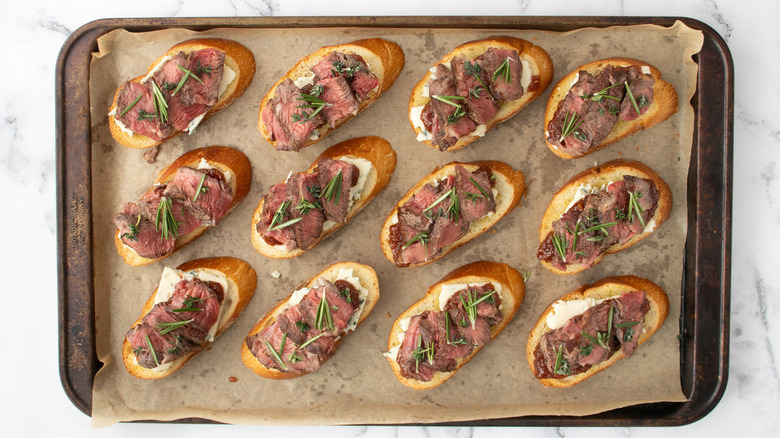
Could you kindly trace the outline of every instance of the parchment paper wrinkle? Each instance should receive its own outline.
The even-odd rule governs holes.
[[[92,415],[95,428],[129,420],[168,420],[195,416],[223,422],[253,424],[326,424],[436,422],[530,415],[586,415],[638,403],[686,400],[680,386],[678,327],[686,220],[686,185],[695,116],[690,101],[696,89],[697,66],[690,57],[701,49],[703,35],[679,22],[670,28],[648,25],[579,30],[562,34],[530,30],[384,29],[357,28],[297,29],[216,29],[200,33],[179,29],[133,34],[120,29],[102,37],[91,65],[90,97],[92,104],[94,251],[97,353],[104,365],[95,378]],[[550,152],[544,144],[543,113],[552,85],[541,98],[464,150],[446,154],[418,143],[408,122],[407,107],[411,89],[433,63],[457,45],[497,34],[521,37],[545,48],[554,60],[555,82],[577,66],[611,56],[634,57],[656,66],[679,93],[680,111],[664,123],[579,160],[562,160]],[[390,326],[400,313],[423,295],[428,286],[458,266],[483,258],[531,271],[525,302],[505,332],[446,383],[429,391],[414,392],[397,382],[384,356]],[[533,378],[525,358],[526,337],[543,309],[556,298],[578,286],[610,275],[636,274],[658,283],[669,294],[671,307],[667,322],[635,355],[575,387],[564,390],[545,388]],[[150,63],[178,41],[201,36],[233,38],[251,49],[257,60],[257,73],[250,87],[232,106],[202,124],[192,136],[183,135],[163,145],[156,163],[150,166],[142,158],[143,151],[120,147],[110,135],[106,117],[115,89],[126,80],[144,74]],[[543,269],[535,258],[540,220],[554,192],[579,171],[616,158],[640,160],[658,172],[671,187],[674,199],[672,215],[649,239],[576,276],[557,276]],[[307,254],[293,260],[269,260],[254,251],[249,240],[250,216],[268,187],[284,179],[289,170],[304,171],[319,153],[334,143],[362,135],[376,135],[389,140],[399,156],[396,172],[386,190],[349,224]],[[121,362],[121,345],[125,334],[159,280],[164,264],[176,266],[189,259],[229,255],[248,261],[258,273],[258,290],[241,318],[210,347],[171,376],[157,381],[143,381],[128,374]],[[320,143],[299,153],[277,152],[261,138],[256,127],[258,103],[272,84],[301,58],[323,46],[381,36],[402,45],[407,64],[392,88],[373,106]],[[424,175],[449,161],[501,160],[522,171],[531,185],[523,203],[492,230],[434,264],[416,269],[398,269],[383,257],[378,240],[381,224],[397,200]],[[255,171],[250,196],[218,226],[163,262],[141,267],[126,266],[115,252],[112,217],[122,202],[138,200],[162,168],[189,149],[216,144],[235,147],[248,155]],[[371,316],[344,342],[336,355],[317,372],[296,379],[276,381],[259,378],[241,364],[240,347],[256,320],[308,278],[335,261],[350,260],[372,265],[379,275],[381,298]],[[277,280],[269,274],[275,270],[282,274]]]

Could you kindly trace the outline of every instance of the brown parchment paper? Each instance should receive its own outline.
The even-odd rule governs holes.
[[[118,421],[199,417],[230,423],[269,424],[330,424],[432,422],[530,415],[585,415],[637,403],[686,400],[680,386],[678,338],[683,252],[686,230],[686,184],[695,115],[689,103],[695,91],[697,67],[690,56],[702,48],[702,34],[679,23],[669,28],[643,25],[558,33],[524,30],[317,28],[303,29],[216,29],[201,33],[178,29],[136,34],[118,30],[101,37],[91,65],[94,252],[97,353],[104,365],[95,377],[92,414],[94,426],[106,426]],[[418,143],[408,123],[407,108],[410,91],[434,62],[459,44],[499,33],[527,39],[549,51],[555,65],[554,83],[579,65],[610,56],[634,57],[656,66],[679,93],[679,112],[660,125],[578,160],[562,160],[544,146],[543,114],[552,84],[539,99],[463,151],[443,153]],[[424,294],[427,287],[458,266],[481,259],[503,262],[531,272],[525,302],[505,331],[445,384],[427,391],[414,392],[398,382],[384,356],[389,331],[395,317]],[[191,136],[183,135],[163,144],[156,164],[146,164],[141,151],[121,147],[110,136],[106,115],[116,88],[125,80],[144,74],[150,63],[178,41],[203,35],[233,38],[253,50],[258,70],[250,87],[233,105],[207,121]],[[547,304],[578,286],[611,275],[636,274],[657,282],[669,295],[671,307],[666,324],[631,357],[575,387],[563,390],[544,387],[532,376],[524,352],[529,331]],[[639,159],[659,173],[671,187],[675,199],[671,217],[650,238],[578,275],[560,277],[547,271],[535,260],[539,222],[554,192],[577,172],[615,158]],[[270,186],[284,179],[289,170],[303,171],[327,146],[364,134],[387,138],[398,154],[397,169],[387,189],[344,228],[301,257],[289,260],[269,260],[253,250],[249,238],[251,213]],[[121,342],[159,280],[164,263],[174,267],[189,259],[228,255],[247,260],[258,273],[258,290],[241,318],[210,347],[171,376],[157,381],[140,380],[129,375],[121,363]],[[407,63],[393,87],[373,106],[320,143],[297,153],[275,151],[257,132],[258,103],[272,84],[301,58],[321,47],[369,37],[384,37],[402,45]],[[381,254],[378,236],[386,215],[409,188],[438,165],[479,159],[499,159],[524,172],[529,185],[527,199],[489,232],[433,264],[415,269],[398,269]],[[114,247],[112,217],[122,202],[137,200],[148,188],[159,171],[188,149],[216,144],[230,146],[245,152],[253,165],[253,186],[245,201],[217,227],[162,262],[142,267],[125,266]],[[303,282],[332,263],[347,260],[373,265],[379,276],[381,298],[368,320],[346,338],[336,355],[317,372],[295,379],[275,381],[258,377],[241,364],[240,347],[255,321]],[[282,274],[277,280],[269,274],[275,270]]]

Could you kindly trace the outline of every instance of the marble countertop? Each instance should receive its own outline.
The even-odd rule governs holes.
[[[552,0],[413,2],[389,2],[385,4],[357,1],[284,2],[277,0],[234,0],[210,4],[198,1],[161,0],[128,2],[31,0],[4,5],[0,20],[0,38],[9,57],[23,60],[17,68],[2,70],[0,86],[0,186],[12,203],[32,210],[32,214],[2,214],[0,232],[5,250],[0,255],[0,271],[4,273],[5,296],[26,303],[33,312],[25,315],[18,305],[1,322],[5,334],[0,364],[0,429],[8,436],[133,436],[177,431],[196,436],[211,436],[218,430],[211,425],[120,424],[104,429],[90,429],[90,419],[73,406],[62,389],[58,374],[55,173],[54,81],[56,56],[68,35],[86,23],[99,18],[219,16],[430,15],[558,15],[683,16],[699,19],[719,32],[730,47],[736,71],[735,79],[732,270],[730,358],[728,384],[722,400],[709,415],[694,424],[676,428],[638,428],[598,429],[600,436],[768,435],[780,431],[780,341],[769,334],[780,328],[780,273],[771,255],[780,247],[780,182],[780,119],[770,116],[780,113],[780,89],[770,75],[780,69],[778,20],[780,4],[769,0],[749,3],[733,0],[713,0],[634,2],[622,0],[579,2]],[[472,437],[515,436],[519,430],[500,428],[373,427],[266,427],[222,426],[217,433],[232,436],[290,436],[309,435],[349,437],[367,436]],[[592,428],[524,428],[524,436],[590,436],[597,432]]]

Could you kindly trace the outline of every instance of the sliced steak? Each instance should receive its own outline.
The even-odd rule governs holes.
[[[329,104],[322,109],[322,113],[330,127],[334,128],[339,121],[348,115],[357,111],[359,107],[359,103],[353,94],[348,82],[344,77],[339,76],[320,80],[317,85],[322,87],[322,91],[318,98]]]
[[[351,194],[351,189],[357,182],[359,175],[359,171],[357,167],[351,164],[341,160],[335,160],[328,158],[324,158],[318,162],[318,185],[320,194],[319,201],[323,209],[326,219],[338,223],[345,222],[350,204]],[[333,188],[329,193],[324,193],[333,179]],[[340,172],[340,176],[334,180]]]
[[[159,117],[156,117],[156,111],[151,87],[137,82],[129,81],[124,84],[117,99],[116,113],[115,117],[134,133],[146,136],[156,141],[160,141],[166,138],[170,132],[170,127],[161,121]],[[140,95],[142,97],[134,104],[133,104]]]
[[[299,150],[317,128],[325,123],[321,114],[311,115],[315,111],[300,106],[308,104],[301,98],[301,90],[289,79],[285,79],[276,89],[274,98],[267,103],[263,113],[262,118],[271,136],[272,140],[276,140],[276,148],[280,150]]]
[[[217,225],[221,219],[226,216],[233,199],[233,192],[218,170],[214,169],[203,171],[187,167],[182,167],[177,170],[173,180],[166,188],[163,195],[182,200],[190,207],[196,216],[203,221],[203,225]]]
[[[482,67],[488,75],[493,96],[499,100],[510,101],[518,99],[523,95],[524,91],[521,83],[522,71],[522,65],[516,50],[512,50],[493,48],[489,48],[481,57],[481,63]],[[506,61],[508,67],[501,67]],[[495,73],[500,67],[502,72]],[[508,74],[503,72],[508,69]]]
[[[308,372],[318,370],[323,360],[318,356],[304,349],[299,349],[295,343],[287,339],[275,322],[254,335],[248,336],[246,342],[248,348],[261,364],[270,369],[275,369],[284,372]]]
[[[473,132],[476,128],[476,123],[466,116],[465,108],[462,108],[462,100],[455,101],[448,97],[452,102],[447,103],[434,96],[457,96],[457,90],[455,77],[452,71],[441,63],[436,66],[436,79],[430,82],[429,89],[431,100],[426,104],[434,113],[431,130],[433,136],[432,143],[441,150],[445,150],[454,145],[459,138]],[[461,106],[462,116],[456,118],[454,114]]]
[[[224,69],[225,53],[219,50],[211,48],[207,48],[190,53],[186,67],[194,77],[189,77],[177,95],[179,95],[182,103],[187,106],[197,104],[207,105],[210,107],[215,105],[218,100],[218,94],[223,75]]]
[[[452,70],[455,76],[457,87],[457,95],[465,98],[465,104],[469,111],[470,116],[479,124],[485,124],[495,116],[498,110],[498,103],[493,97],[489,89],[489,81],[488,76],[482,69],[478,63],[467,60],[462,56],[458,56],[451,61]]]
[[[288,178],[286,185],[286,195],[290,202],[290,219],[302,219],[291,226],[296,240],[297,247],[306,250],[310,249],[318,240],[323,230],[324,216],[321,210],[316,207],[317,200],[312,193],[313,189],[318,185],[317,178],[317,174],[311,173],[295,173]]]
[[[461,214],[466,221],[472,222],[485,216],[490,212],[495,212],[495,202],[492,190],[492,180],[490,179],[492,172],[486,168],[482,168],[474,173],[470,172],[461,165],[456,165],[455,181]]]
[[[297,245],[294,232],[292,227],[288,227],[270,230],[290,220],[291,216],[292,206],[287,197],[287,192],[286,183],[283,182],[272,186],[264,197],[262,213],[257,225],[257,231],[269,245],[284,245],[289,250],[295,249]],[[275,217],[279,219],[274,222]]]

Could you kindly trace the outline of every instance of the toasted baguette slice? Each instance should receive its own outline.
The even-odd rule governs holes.
[[[520,60],[525,62],[531,73],[531,77],[537,76],[539,81],[532,81],[529,86],[524,87],[524,93],[520,98],[512,101],[501,101],[497,113],[486,125],[485,133],[498,124],[510,118],[537,98],[544,92],[551,82],[553,75],[553,64],[549,54],[543,49],[525,40],[506,36],[493,36],[482,40],[468,42],[457,47],[432,66],[448,62],[457,56],[462,55],[467,59],[474,59],[486,52],[490,48],[517,50]],[[430,139],[423,139],[425,129],[415,124],[412,108],[423,106],[430,101],[430,97],[423,96],[424,87],[435,74],[428,70],[425,75],[417,84],[412,92],[409,103],[410,123],[419,141],[437,149]],[[460,138],[453,146],[445,150],[450,151],[458,150],[482,137],[484,133],[477,135],[473,133]]]
[[[359,198],[355,199],[353,204],[347,214],[345,222],[337,223],[322,233],[314,246],[346,224],[379,193],[386,187],[390,180],[394,171],[396,163],[396,154],[387,140],[377,137],[360,137],[341,142],[327,149],[312,163],[305,173],[312,173],[323,158],[339,159],[344,158],[361,158],[372,162],[372,167]],[[298,257],[306,251],[301,249],[287,250],[284,245],[270,245],[263,238],[261,234],[257,232],[257,225],[261,218],[264,202],[263,197],[254,212],[251,225],[251,241],[257,251],[270,258],[281,259]]]
[[[552,223],[562,217],[581,184],[589,184],[594,187],[600,187],[612,181],[619,181],[626,175],[653,180],[659,193],[659,198],[655,213],[651,219],[646,222],[646,226],[643,232],[634,236],[622,244],[617,244],[610,247],[596,259],[591,267],[599,263],[605,255],[615,253],[628,248],[652,234],[656,228],[667,220],[672,208],[672,195],[669,187],[664,180],[651,169],[642,163],[637,161],[613,160],[600,166],[588,169],[576,175],[568,182],[554,195],[543,216],[539,231],[540,245],[552,230]],[[564,275],[576,274],[586,269],[582,264],[568,264],[566,271],[561,271],[547,261],[541,261],[542,265],[551,272]]]
[[[484,261],[478,261],[459,267],[428,288],[426,295],[403,312],[394,323],[391,329],[388,342],[388,350],[392,352],[401,346],[405,331],[402,327],[401,322],[406,319],[427,311],[441,311],[439,297],[443,285],[464,283],[475,285],[481,285],[486,283],[501,284],[500,296],[502,301],[501,310],[503,314],[503,320],[491,328],[491,340],[496,338],[512,319],[522,303],[525,295],[525,284],[522,276],[517,270],[503,263]],[[484,347],[475,347],[468,356],[457,359],[456,369],[450,372],[436,372],[431,380],[427,382],[420,381],[402,376],[400,367],[394,354],[386,354],[394,373],[400,382],[413,389],[420,390],[432,388],[441,384],[450,378],[475,355]]]
[[[215,338],[227,329],[239,317],[254,294],[257,286],[257,278],[256,273],[249,264],[239,259],[228,257],[217,257],[193,260],[186,262],[175,269],[182,271],[206,272],[217,275],[222,275],[226,278],[228,286],[222,306],[225,310],[221,313]],[[137,364],[131,345],[125,337],[122,349],[122,355],[124,364],[130,374],[141,379],[158,379],[169,375],[180,368],[193,357],[199,353],[208,346],[208,342],[197,350],[192,352],[158,368],[152,369],[145,368]],[[143,318],[154,306],[159,286],[146,302],[140,315],[131,328],[141,323]]]
[[[472,172],[482,166],[490,168],[495,176],[494,187],[497,191],[495,211],[493,215],[484,217],[472,222],[465,236],[450,246],[444,246],[438,255],[421,263],[407,265],[410,267],[415,267],[427,265],[443,257],[450,252],[472,240],[488,230],[516,207],[519,203],[525,191],[525,180],[522,171],[516,171],[507,164],[499,161],[475,161],[467,163],[452,162],[440,168],[438,167],[431,173],[427,175],[411,188],[390,213],[384,223],[380,235],[380,241],[383,252],[387,259],[395,263],[390,236],[390,229],[397,221],[398,209],[425,185],[436,180],[455,173],[455,165],[462,164],[468,171]]]
[[[190,167],[197,168],[202,159],[206,160],[210,165],[220,170],[223,174],[228,173],[232,174],[228,183],[233,193],[233,200],[228,210],[228,214],[236,208],[249,192],[252,179],[252,167],[247,157],[241,152],[233,148],[222,146],[212,146],[192,150],[179,157],[171,164],[161,171],[152,186],[172,181],[179,167]],[[122,242],[119,232],[115,233],[114,240],[119,254],[127,264],[134,266],[146,265],[162,259],[177,251],[212,227],[203,225],[190,233],[180,236],[176,239],[175,248],[171,253],[156,259],[152,259],[141,257],[131,248]],[[152,191],[153,187],[146,192]]]
[[[653,101],[646,113],[632,121],[624,121],[619,119],[607,137],[600,144],[590,148],[584,155],[573,155],[559,147],[546,141],[551,151],[560,157],[568,159],[581,157],[590,154],[627,136],[656,125],[664,121],[678,111],[678,97],[673,85],[661,79],[661,73],[657,68],[643,61],[629,58],[609,58],[583,65],[563,77],[554,87],[548,100],[544,119],[545,133],[545,140],[548,136],[547,127],[553,118],[560,102],[564,99],[574,83],[578,80],[579,72],[584,70],[595,76],[607,66],[629,66],[634,65],[640,68],[645,67],[655,79],[653,90]]]
[[[225,65],[235,72],[236,76],[229,84],[223,94],[219,96],[216,104],[207,111],[201,123],[226,107],[243,94],[252,81],[255,73],[255,59],[253,53],[247,48],[238,42],[225,39],[208,38],[184,41],[173,46],[150,65],[146,74],[133,79],[134,82],[139,82],[160,63],[167,56],[172,56],[181,51],[188,54],[194,51],[210,48],[217,49],[225,53]],[[147,148],[158,145],[184,132],[171,128],[171,134],[164,140],[158,141],[140,134],[129,135],[118,126],[113,115],[109,115],[109,126],[112,135],[117,142],[126,147],[138,149]],[[109,113],[113,114],[116,110],[117,100],[123,84],[117,88]]]
[[[650,305],[650,309],[644,317],[643,330],[638,341],[640,347],[654,333],[659,329],[666,319],[669,308],[668,297],[662,289],[650,280],[634,276],[616,276],[602,279],[590,285],[584,285],[555,301],[569,301],[587,298],[602,299],[617,297],[624,293],[641,290],[646,292],[646,298]],[[540,379],[540,382],[546,386],[563,388],[573,386],[587,379],[597,373],[607,368],[625,356],[621,350],[617,350],[610,358],[593,366],[585,372],[559,379],[551,378]],[[535,358],[535,350],[543,335],[550,330],[546,322],[547,315],[553,311],[553,301],[542,313],[538,321],[530,332],[526,350],[528,362],[532,372],[536,377]]]
[[[370,266],[352,262],[341,262],[331,265],[295,289],[311,288],[315,281],[321,277],[333,283],[337,280],[340,269],[352,269],[353,275],[360,279],[361,286],[368,291],[363,310],[359,317],[357,327],[366,319],[373,309],[380,296],[378,280],[376,273]],[[259,376],[277,380],[288,379],[302,376],[310,372],[285,372],[265,367],[252,353],[244,341],[241,348],[241,353],[243,364]],[[288,301],[292,296],[292,292],[288,297],[282,300],[259,320],[249,332],[247,338],[259,332],[276,321],[276,317],[286,309]],[[337,350],[347,333],[334,342]]]
[[[365,62],[370,72],[380,80],[377,88],[369,92],[367,99],[361,101],[358,109],[355,115],[350,114],[339,120],[333,129],[326,123],[314,131],[314,135],[301,146],[299,150],[318,142],[331,132],[340,127],[377,100],[386,91],[391,87],[405,65],[405,58],[402,49],[396,43],[378,38],[372,38],[353,41],[345,44],[323,47],[300,60],[286,75],[279,79],[260,102],[258,117],[258,129],[265,139],[277,149],[276,140],[271,139],[271,133],[262,120],[262,113],[269,100],[275,97],[276,88],[286,79],[294,81],[299,78],[314,75],[309,69],[318,63],[334,51],[361,56]]]

